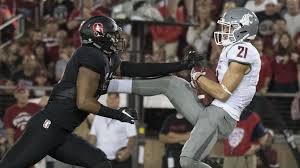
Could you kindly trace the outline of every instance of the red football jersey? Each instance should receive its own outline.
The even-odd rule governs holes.
[[[258,123],[260,122],[260,118],[257,114],[253,112],[247,119],[238,121],[236,127],[233,131],[229,136],[229,137],[224,140],[224,155],[227,156],[243,156],[251,146],[252,142],[251,140],[253,131]]]
[[[14,140],[16,141],[22,134],[24,130],[26,125],[29,120],[33,115],[41,110],[41,107],[38,105],[34,103],[28,103],[26,106],[21,108],[16,105],[17,104],[13,105],[6,109],[4,116],[4,126],[7,130],[7,128],[11,128],[14,129],[15,133]]]

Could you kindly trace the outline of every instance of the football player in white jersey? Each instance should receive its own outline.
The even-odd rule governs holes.
[[[197,83],[205,92],[215,98],[211,105],[206,107],[198,101],[196,90],[189,83],[182,79],[174,76],[168,76],[155,79],[145,80],[112,80],[107,91],[116,92],[131,93],[145,96],[149,96],[163,94],[167,96],[177,111],[181,112],[194,126],[189,139],[184,146],[182,150],[180,161],[182,168],[210,168],[210,166],[202,162],[202,161],[209,153],[216,142],[219,135],[226,137],[231,133],[243,110],[251,101],[256,91],[256,87],[259,77],[259,73],[261,65],[259,53],[249,41],[254,39],[257,32],[259,21],[255,14],[251,11],[245,8],[235,8],[225,13],[217,23],[221,26],[221,32],[214,32],[216,44],[224,46],[220,56],[217,68],[217,77],[219,82],[215,82],[205,77],[205,72],[196,72],[192,74],[192,81]]]

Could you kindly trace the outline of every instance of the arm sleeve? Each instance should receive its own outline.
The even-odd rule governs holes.
[[[246,43],[238,43],[234,45],[228,50],[227,55],[229,62],[238,62],[238,63],[251,65],[256,57],[258,53],[255,48]]]
[[[151,77],[156,76],[167,75],[170,73],[172,73],[184,70],[186,67],[179,62],[171,63],[135,63],[124,61],[123,61],[120,66],[121,76],[134,77]]]
[[[127,137],[132,137],[137,135],[137,132],[135,124],[123,123],[125,124]]]
[[[80,66],[83,66],[91,70],[100,74],[100,75],[104,75],[105,73],[106,62],[105,59],[106,56],[102,54],[101,56],[101,52],[95,50],[98,50],[94,48],[89,47],[91,48],[83,48],[78,52],[81,52],[77,54],[79,54],[79,62]]]

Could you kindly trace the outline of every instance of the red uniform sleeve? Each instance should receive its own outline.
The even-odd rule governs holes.
[[[13,128],[12,120],[13,116],[12,118],[12,112],[11,108],[9,108],[5,110],[4,119],[3,117],[4,123],[4,127],[5,129],[12,128]]]
[[[153,40],[155,41],[159,39],[160,39],[166,42],[166,43],[175,42],[183,32],[183,28],[179,26],[152,26],[150,29],[152,36]],[[184,22],[184,15],[183,8],[178,8],[176,15],[176,21],[179,22]],[[164,16],[167,14],[166,11],[167,10],[163,7],[159,8],[160,13]]]

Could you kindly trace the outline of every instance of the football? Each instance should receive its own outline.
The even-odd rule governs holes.
[[[204,106],[209,106],[214,99],[213,97],[208,94],[203,90],[201,88],[196,82],[197,81],[194,81],[195,87],[195,88],[197,91],[198,97],[202,104],[206,105]],[[215,72],[215,71],[210,68],[204,68],[197,66],[198,67],[194,67],[191,71],[191,74],[197,72],[201,72],[205,71],[206,73],[205,77],[206,77],[211,80],[217,82],[218,82]]]

